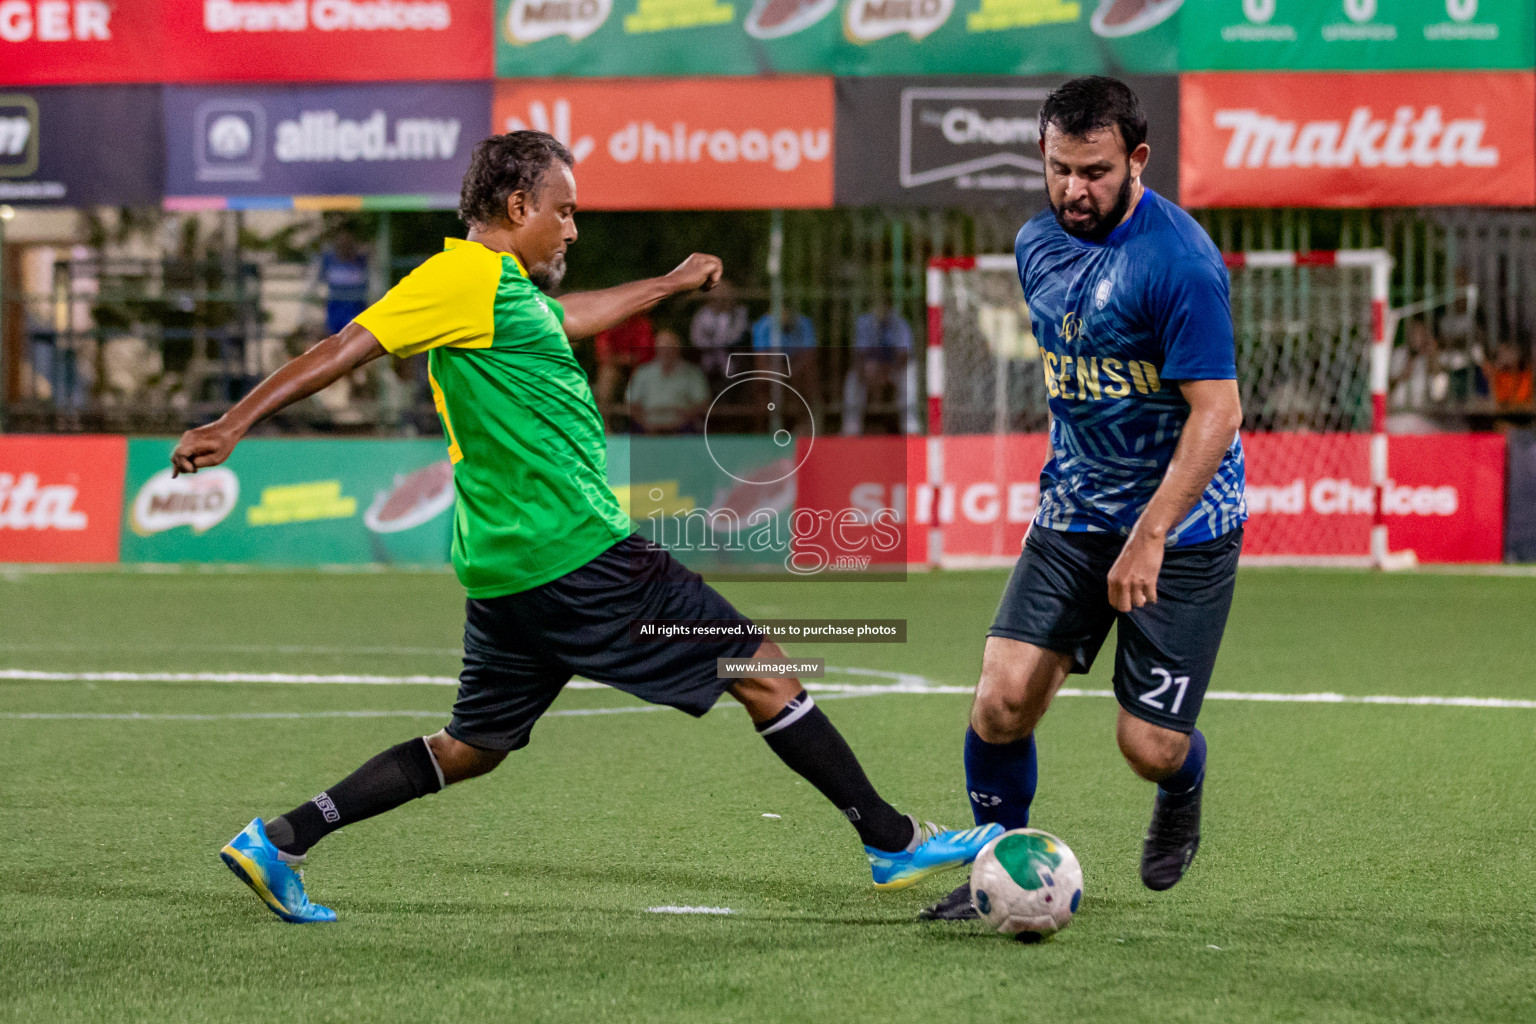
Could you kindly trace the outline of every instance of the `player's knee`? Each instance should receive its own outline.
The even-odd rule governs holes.
[[[449,735],[444,730],[428,738],[428,745],[447,785],[489,773],[497,767],[506,757],[508,752],[478,748],[462,742]]]
[[[996,744],[1013,742],[1030,735],[1040,716],[1021,686],[991,685],[984,679],[973,705],[971,727],[984,742]]]
[[[1117,738],[1122,755],[1135,773],[1148,781],[1158,782],[1171,776],[1182,767],[1189,748],[1189,737],[1182,733],[1138,723],[1139,727],[1120,727]]]

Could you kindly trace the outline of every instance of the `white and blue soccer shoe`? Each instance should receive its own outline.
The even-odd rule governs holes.
[[[1001,825],[993,823],[964,830],[946,830],[931,822],[922,823],[913,818],[916,834],[906,850],[898,852],[881,851],[868,846],[864,848],[869,860],[875,889],[890,890],[906,888],[930,875],[970,864],[986,844],[1004,831]]]
[[[256,893],[273,913],[289,923],[326,923],[335,921],[338,917],[332,909],[311,902],[306,893],[301,876],[290,864],[302,861],[285,855],[268,839],[262,819],[258,817],[221,849],[220,856],[229,869]]]

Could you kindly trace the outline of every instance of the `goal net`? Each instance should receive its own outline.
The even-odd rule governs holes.
[[[1334,252],[1257,252],[1228,254],[1239,385],[1243,403],[1249,522],[1244,552],[1252,559],[1397,567],[1411,562],[1412,553],[1390,553],[1382,496],[1391,487],[1384,424],[1391,312],[1386,305],[1392,258],[1383,250],[1342,250]],[[1048,407],[1041,358],[1010,254],[934,260],[929,269],[929,439],[927,484],[913,508],[917,525],[928,527],[929,562],[947,565],[1003,564],[1015,558],[1038,497],[1038,471],[1048,455]]]

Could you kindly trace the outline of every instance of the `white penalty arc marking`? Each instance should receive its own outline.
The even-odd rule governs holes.
[[[449,676],[419,675],[393,676],[354,674],[323,675],[319,674],[213,672],[163,673],[107,672],[54,672],[24,669],[0,669],[0,681],[195,683],[307,685],[405,685],[458,686],[458,678]],[[1208,691],[1204,700],[1261,703],[1327,704],[1359,704],[1536,710],[1536,700],[1486,697],[1461,697],[1430,695],[1352,695],[1329,692],[1297,693],[1218,691]],[[945,695],[971,695],[973,687],[940,684],[917,674],[828,666],[828,674],[891,680],[884,684],[804,683],[806,691],[828,698],[876,696],[890,694]],[[1061,688],[1058,697],[1114,698],[1112,689]],[[625,708],[617,709],[578,709],[548,713],[572,715],[628,712],[650,708]],[[573,689],[609,689],[605,684],[577,679],[566,684]],[[358,715],[393,714],[397,712],[365,712]],[[279,717],[284,713],[273,713],[266,717]],[[215,719],[237,716],[208,716]],[[264,717],[256,714],[237,717]]]

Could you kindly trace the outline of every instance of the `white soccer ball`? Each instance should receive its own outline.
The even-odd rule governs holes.
[[[1081,867],[1074,853],[1059,838],[1040,830],[1026,828],[1005,832],[984,847],[973,864],[970,884],[973,902],[984,921],[996,931],[1026,941],[1041,941],[1069,925],[1080,903],[1083,888]]]

